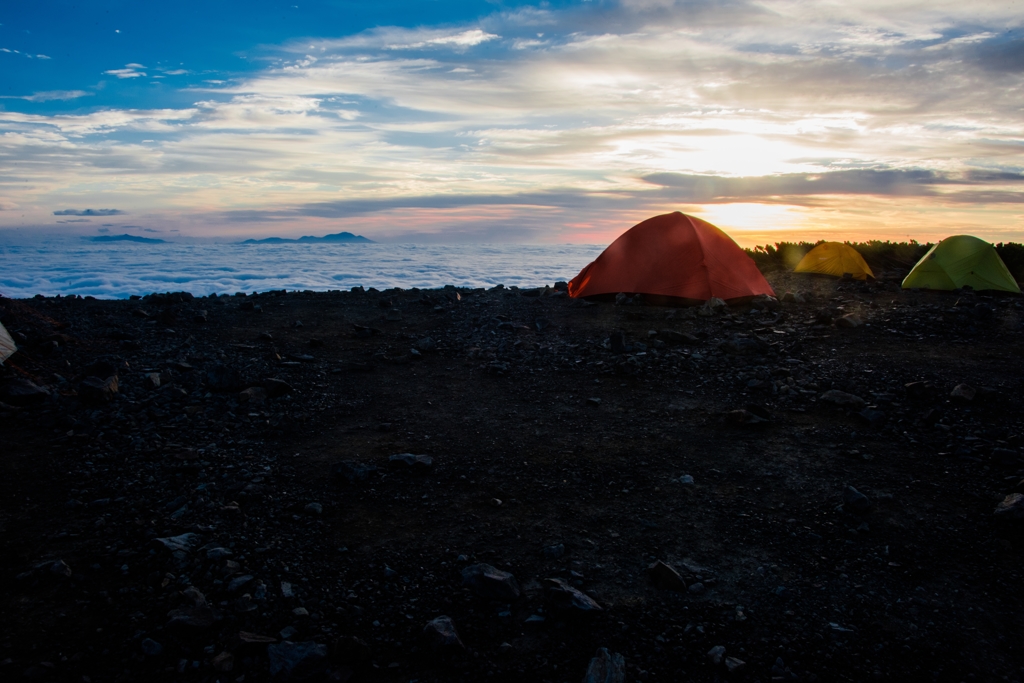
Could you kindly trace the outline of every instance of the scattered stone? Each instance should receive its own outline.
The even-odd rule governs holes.
[[[630,349],[626,341],[625,334],[622,330],[613,332],[610,336],[610,343],[611,351],[616,354],[621,354],[625,353]]]
[[[430,352],[436,350],[438,344],[430,337],[424,337],[417,342],[415,348],[422,353]]]
[[[148,637],[141,641],[141,649],[144,654],[148,656],[155,656],[160,655],[163,651],[163,645],[160,643]]]
[[[84,404],[96,406],[105,404],[111,401],[118,392],[118,379],[116,375],[112,375],[104,379],[93,376],[89,376],[83,379],[78,386],[78,394],[80,399]]]
[[[463,586],[468,587],[474,594],[483,599],[507,602],[512,602],[520,597],[520,589],[518,583],[512,574],[498,569],[490,565],[481,563],[464,568],[461,573]]]
[[[1016,450],[1005,448],[997,448],[992,449],[992,460],[997,464],[1003,466],[1014,466],[1018,464],[1020,459],[1019,454]]]
[[[658,588],[680,592],[685,592],[687,589],[687,584],[678,572],[671,566],[659,560],[648,567],[648,574],[653,584]]]
[[[197,534],[189,532],[178,536],[159,538],[155,538],[154,541],[172,552],[177,551],[191,552],[199,543],[200,538]]]
[[[561,543],[545,546],[542,550],[542,556],[547,559],[558,559],[564,556],[565,552],[565,546]]]
[[[885,412],[877,409],[867,408],[859,412],[858,416],[873,427],[877,428],[883,426],[887,419],[887,416]]]
[[[597,397],[591,397],[586,400],[586,405],[592,407],[598,407],[602,404],[602,399]]]
[[[725,658],[725,664],[727,669],[729,673],[734,673],[742,669],[745,665],[744,661],[734,657],[729,656]]]
[[[434,649],[465,649],[465,644],[461,641],[454,624],[450,617],[442,615],[428,622],[424,628],[423,635]]]
[[[551,578],[544,581],[546,599],[551,609],[569,616],[589,616],[603,611],[602,607],[589,596],[568,584],[565,580],[558,578]]]
[[[872,508],[872,501],[865,495],[852,486],[847,486],[843,495],[843,509],[849,512],[860,515],[866,514]]]
[[[169,621],[166,627],[171,628],[178,627],[196,631],[208,629],[219,619],[220,615],[209,606],[204,595],[197,588],[191,587],[182,592],[182,596],[188,600],[191,600],[192,604],[184,607],[172,610],[168,613]]]
[[[211,664],[216,671],[225,672],[233,671],[234,665],[234,656],[229,652],[223,651],[211,660]]]
[[[706,587],[703,582],[695,582],[688,587],[688,592],[692,594],[697,595],[701,594],[705,591]]]
[[[225,392],[238,391],[243,384],[242,378],[238,371],[227,365],[220,363],[216,363],[209,367],[205,374],[205,382],[208,389],[215,392]]]
[[[1020,493],[1011,493],[1002,500],[994,510],[994,516],[997,520],[1004,521],[1017,521],[1024,520],[1024,494]]]
[[[236,577],[230,581],[227,587],[227,593],[236,593],[252,581],[255,577],[248,574]]]
[[[376,473],[377,469],[376,465],[368,465],[341,461],[331,465],[331,475],[343,477],[351,483],[366,481],[371,475]]]
[[[727,411],[724,415],[725,421],[729,424],[743,426],[750,426],[767,424],[769,420],[746,409],[735,409],[737,410]]]
[[[847,314],[840,317],[835,320],[835,326],[841,328],[855,328],[862,327],[865,323],[863,319],[856,314],[850,313],[852,314]]]
[[[626,679],[625,661],[622,655],[618,653],[609,653],[608,648],[600,647],[590,662],[582,683],[625,683]]]
[[[719,645],[713,647],[708,651],[707,656],[712,663],[717,665],[722,663],[726,650],[724,646]]]
[[[716,297],[712,297],[701,306],[697,311],[697,315],[705,317],[708,317],[725,310],[727,306],[726,302],[720,298]]]
[[[56,560],[48,566],[49,573],[53,576],[61,578],[70,578],[73,573],[69,565],[62,560]]]
[[[959,384],[951,392],[950,397],[965,402],[973,401],[977,393],[977,390],[965,384]]]
[[[905,384],[904,388],[908,396],[913,399],[918,400],[929,398],[935,393],[935,386],[930,382],[916,381]]]
[[[267,397],[272,399],[294,393],[293,387],[287,382],[283,380],[275,378],[267,378],[263,380],[263,388],[265,389]]]
[[[765,294],[759,294],[752,299],[750,303],[752,307],[758,310],[767,310],[774,311],[779,309],[779,302],[775,297]]]
[[[271,637],[244,631],[239,631],[238,635],[238,639],[241,643],[251,645],[265,645],[278,642],[276,638]]]
[[[396,308],[388,309],[385,315],[385,320],[393,322],[400,321],[403,319],[402,312]]]
[[[151,372],[146,374],[143,380],[143,386],[145,389],[152,390],[159,388],[161,385],[161,374],[157,372]]]
[[[288,641],[270,645],[267,649],[271,677],[283,680],[301,680],[309,678],[319,673],[326,668],[328,651],[327,646],[312,641],[295,643]]]
[[[262,387],[250,387],[240,392],[238,396],[239,403],[244,404],[260,404],[264,403],[268,396],[268,392]]]
[[[431,456],[427,455],[417,455],[409,453],[402,453],[390,456],[389,460],[389,464],[394,467],[399,467],[408,468],[413,471],[424,472],[430,470],[433,464],[433,460]]]
[[[866,401],[860,397],[849,393],[838,390],[830,390],[825,392],[821,395],[820,400],[843,408],[855,410],[862,410],[866,405]]]
[[[318,516],[322,515],[323,509],[323,505],[317,502],[312,502],[307,504],[304,508],[304,512],[309,515]]]
[[[677,481],[681,484],[687,486],[691,486],[695,485],[695,481],[693,475],[683,475],[679,477]]]

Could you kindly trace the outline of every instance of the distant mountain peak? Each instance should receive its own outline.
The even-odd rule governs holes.
[[[121,235],[102,235],[89,237],[85,238],[94,242],[127,242],[151,244],[161,244],[167,241],[160,239],[137,236],[126,234]]]
[[[360,235],[355,235],[349,232],[341,232],[339,233],[329,234],[322,237],[310,236],[305,236],[295,239],[290,238],[272,237],[260,239],[249,239],[245,240],[240,244],[270,244],[293,243],[304,243],[323,242],[336,243],[340,242],[353,243],[373,243],[373,241]]]

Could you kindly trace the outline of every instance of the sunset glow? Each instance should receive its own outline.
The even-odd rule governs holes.
[[[847,6],[782,2],[719,3],[624,0],[530,4],[461,3],[459,7],[393,3],[353,12],[329,1],[291,8],[284,18],[273,3],[258,2],[214,11],[200,41],[155,11],[99,20],[97,36],[77,36],[75,26],[95,9],[50,2],[7,8],[0,17],[0,235],[149,231],[178,239],[355,232],[379,241],[525,242],[608,241],[645,217],[672,210],[689,211],[726,228],[740,243],[841,237],[926,240],[965,230],[994,241],[1024,240],[1024,126],[1019,110],[1024,71],[1020,12],[1006,3],[857,3]]]

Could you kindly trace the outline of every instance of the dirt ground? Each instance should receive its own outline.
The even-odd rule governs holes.
[[[780,299],[718,310],[572,300],[557,289],[295,292],[212,298],[175,294],[124,302],[72,298],[0,299],[0,319],[23,349],[4,366],[0,395],[0,676],[7,680],[102,681],[581,681],[599,647],[622,656],[625,681],[1021,680],[1024,670],[1021,564],[1024,508],[995,509],[1022,487],[1022,303],[1019,297],[901,291],[893,272],[870,284],[770,274]],[[482,563],[497,569],[481,584],[462,571]],[[396,454],[428,455],[405,463]]]

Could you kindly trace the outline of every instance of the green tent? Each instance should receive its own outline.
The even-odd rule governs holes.
[[[929,250],[914,267],[901,284],[904,289],[918,288],[936,290],[952,290],[968,285],[976,290],[996,290],[1020,293],[1020,288],[992,245],[978,238],[967,235],[958,235],[944,239]]]

